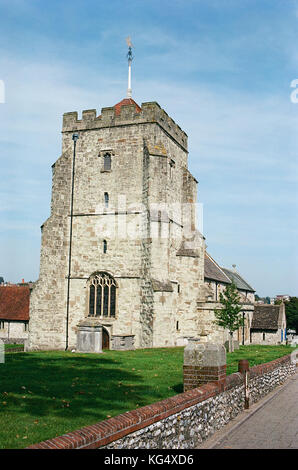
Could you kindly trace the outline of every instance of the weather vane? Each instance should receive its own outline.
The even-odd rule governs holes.
[[[128,60],[128,81],[127,98],[131,98],[132,97],[131,80],[131,65],[133,57],[132,54],[132,49],[133,45],[132,45],[130,36],[129,35],[126,39],[127,44],[128,48],[127,58]]]

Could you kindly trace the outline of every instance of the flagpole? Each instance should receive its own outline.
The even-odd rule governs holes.
[[[131,78],[131,65],[133,57],[132,54],[132,45],[130,37],[127,37],[126,40],[128,47],[127,60],[128,58],[128,83],[127,94],[127,98],[131,98],[132,97]]]

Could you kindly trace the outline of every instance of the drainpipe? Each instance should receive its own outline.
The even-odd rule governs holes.
[[[70,220],[70,229],[69,250],[68,269],[68,273],[67,280],[68,278],[67,291],[67,303],[66,324],[66,345],[65,350],[69,349],[68,348],[69,320],[69,310],[70,288],[71,265],[72,236],[73,214],[74,187],[75,165],[76,147],[76,143],[79,136],[76,132],[72,135],[72,139],[74,142],[73,154],[72,177],[71,197]]]

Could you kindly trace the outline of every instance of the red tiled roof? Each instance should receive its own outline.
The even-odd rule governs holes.
[[[133,99],[129,98],[125,98],[114,106],[115,110],[115,115],[119,115],[121,110],[121,107],[125,105],[135,105],[137,114],[138,113],[141,112],[141,108],[140,107]]]
[[[18,286],[14,285],[12,286],[0,286],[0,320],[10,320],[29,321],[29,308],[30,286]]]

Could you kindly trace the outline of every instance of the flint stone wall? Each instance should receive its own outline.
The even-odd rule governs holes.
[[[158,422],[114,442],[107,446],[108,449],[192,449],[209,437],[244,410],[244,389],[242,375],[238,373],[228,377],[226,386],[228,390],[209,399]],[[283,361],[277,360],[270,363],[253,367],[250,372],[249,390],[250,394],[250,404],[258,401],[296,372],[296,367],[287,360]]]

